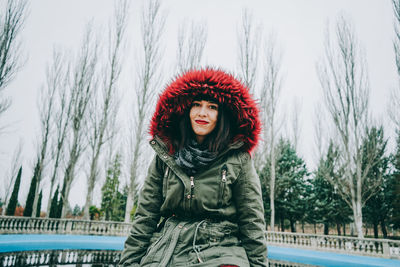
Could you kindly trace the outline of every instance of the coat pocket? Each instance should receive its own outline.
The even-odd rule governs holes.
[[[227,166],[225,165],[223,165],[221,169],[221,174],[218,198],[218,208],[222,207],[223,203],[223,200],[225,195],[227,180]]]
[[[163,235],[160,231],[160,233],[155,233],[151,239],[151,241],[153,241],[147,250],[146,254],[145,255],[142,259],[141,261],[141,265],[146,263],[150,263],[153,262],[153,259],[157,250],[155,250],[155,249],[160,242],[163,237]]]

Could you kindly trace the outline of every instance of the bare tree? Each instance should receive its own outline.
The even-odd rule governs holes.
[[[398,86],[392,90],[389,104],[388,109],[389,116],[392,120],[396,126],[397,130],[400,130],[400,112],[399,108],[400,104],[400,0],[392,0],[393,9],[395,18],[394,23],[395,39],[394,37],[393,43],[395,55],[395,60],[397,68],[398,78],[399,76]]]
[[[84,133],[87,129],[85,128],[88,118],[87,109],[89,101],[93,94],[93,90],[97,87],[97,80],[96,71],[98,51],[97,42],[92,33],[90,25],[89,25],[85,34],[81,50],[76,59],[76,62],[71,72],[72,76],[69,88],[70,92],[70,99],[72,107],[71,119],[70,128],[71,126],[72,136],[68,154],[69,158],[65,170],[61,194],[63,206],[62,209],[62,217],[65,218],[68,207],[68,199],[72,183],[75,177],[75,170],[79,159],[82,155],[87,146]]]
[[[50,177],[50,186],[46,216],[50,214],[52,198],[58,172],[60,168],[60,164],[64,154],[66,139],[68,136],[69,129],[71,122],[73,103],[71,100],[71,95],[68,89],[70,70],[70,65],[65,55],[58,49],[54,49],[53,56],[53,63],[52,68],[47,70],[47,77],[48,84],[56,88],[57,91],[54,100],[56,108],[52,114],[52,122],[55,128],[52,133],[51,155],[52,169]]]
[[[20,32],[24,25],[27,14],[27,0],[8,0],[5,4],[1,13],[0,14],[0,115],[8,109],[11,103],[11,100],[2,96],[2,92],[5,88],[13,79],[19,70],[22,64],[21,59],[21,43],[18,38]]]
[[[117,3],[115,7],[114,25],[110,27],[109,38],[109,47],[107,64],[102,71],[104,79],[102,86],[102,93],[101,97],[96,96],[92,96],[91,107],[89,114],[90,132],[89,138],[90,156],[90,172],[88,178],[88,191],[86,196],[86,200],[84,208],[84,219],[89,219],[89,208],[92,204],[94,187],[97,180],[98,172],[98,164],[104,145],[109,139],[108,137],[113,136],[115,129],[110,129],[111,121],[115,119],[118,108],[118,101],[116,84],[120,75],[121,68],[123,41],[126,25],[128,10],[128,3],[126,0]]]
[[[336,185],[344,199],[352,209],[355,223],[359,238],[363,238],[362,225],[362,213],[363,197],[368,199],[368,196],[363,196],[363,183],[367,177],[368,171],[373,164],[373,162],[366,161],[366,167],[362,168],[363,160],[363,155],[361,152],[361,141],[364,138],[368,124],[368,111],[369,93],[370,89],[365,59],[354,33],[351,23],[343,16],[343,15],[338,18],[336,23],[335,34],[335,41],[331,40],[331,33],[328,27],[326,32],[325,53],[325,57],[317,66],[317,70],[321,86],[323,90],[327,109],[330,114],[339,137],[339,147],[341,151],[341,159],[344,169],[344,176],[332,182]]]
[[[238,30],[238,35],[239,53],[238,57],[239,65],[239,74],[244,83],[250,90],[254,95],[257,75],[257,71],[259,55],[260,45],[260,38],[261,34],[260,27],[254,25],[254,19],[252,13],[247,9],[242,10],[242,18],[240,26]]]
[[[204,49],[207,39],[207,26],[204,22],[196,23],[193,21],[189,22],[186,18],[179,26],[178,35],[177,65],[177,68],[180,73],[187,70],[193,69],[199,66],[201,61]],[[188,25],[190,25],[190,29],[188,29]]]
[[[11,166],[9,171],[4,177],[5,179],[3,183],[4,187],[3,186],[4,192],[4,202],[2,211],[1,215],[4,215],[6,211],[6,208],[8,205],[17,175],[20,167],[21,167],[22,163],[21,155],[22,151],[23,145],[22,139],[21,138],[17,146],[14,151],[13,155],[11,159]]]
[[[314,148],[313,159],[316,167],[320,163],[321,159],[325,158],[328,149],[331,143],[336,144],[340,142],[337,131],[329,117],[330,116],[326,109],[324,105],[324,100],[323,98],[315,104],[314,111],[313,123],[314,129],[314,143],[315,147]]]
[[[165,20],[165,16],[162,11],[160,6],[161,4],[160,0],[151,0],[146,2],[142,10],[141,23],[141,33],[143,49],[141,53],[144,56],[138,65],[137,80],[134,93],[136,102],[133,106],[134,109],[132,119],[133,119],[131,128],[132,136],[131,142],[130,169],[130,174],[129,188],[125,216],[125,222],[130,222],[131,218],[131,213],[135,201],[136,189],[136,181],[139,174],[139,168],[141,153],[139,153],[144,140],[147,128],[145,122],[148,117],[150,109],[153,105],[155,98],[155,93],[160,86],[161,78],[160,70],[161,66],[161,38]]]
[[[45,165],[46,158],[47,158],[53,124],[52,117],[55,110],[56,101],[58,87],[60,84],[62,64],[61,57],[58,52],[54,51],[53,56],[53,61],[51,66],[47,68],[46,75],[47,78],[45,86],[40,89],[40,98],[38,102],[38,107],[40,115],[40,122],[41,128],[40,137],[38,145],[38,152],[37,159],[34,170],[34,175],[36,184],[34,194],[33,209],[32,216],[37,218],[37,206],[39,198],[40,185],[42,181],[43,172]]]
[[[265,43],[263,47],[265,54],[263,58],[264,72],[263,81],[260,98],[261,106],[261,114],[264,127],[263,128],[263,141],[258,152],[261,157],[266,159],[261,162],[269,162],[270,166],[270,177],[265,181],[265,185],[269,184],[269,192],[271,212],[270,227],[272,232],[274,231],[275,219],[275,195],[276,165],[276,149],[278,138],[279,130],[282,125],[277,119],[278,113],[277,109],[280,95],[282,82],[281,67],[281,60],[282,62],[281,52],[278,50],[275,35],[271,33]]]

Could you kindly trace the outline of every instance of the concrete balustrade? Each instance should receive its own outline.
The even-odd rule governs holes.
[[[384,239],[373,239],[369,238],[359,239],[355,237],[319,235],[297,233],[279,232],[273,232],[267,231],[266,234],[268,244],[276,246],[291,247],[305,248],[314,250],[327,251],[346,254],[354,254],[368,256],[380,257],[392,259],[400,259],[400,241]]]
[[[352,254],[385,258],[392,259],[400,259],[400,241],[384,239],[373,239],[367,238],[363,239],[359,239],[355,237],[339,236],[333,236],[309,234],[281,232],[270,232],[266,232],[267,241],[269,245],[296,248],[302,248],[320,251],[328,251],[337,253]],[[34,218],[26,217],[0,216],[0,234],[61,234],[84,235],[119,236],[127,237],[130,230],[131,224],[127,223],[102,221],[93,221],[62,219]]]
[[[74,220],[68,219],[32,218],[28,217],[0,216],[0,234],[54,234],[95,235],[118,236],[128,236],[131,225],[132,224],[119,222],[99,221]]]

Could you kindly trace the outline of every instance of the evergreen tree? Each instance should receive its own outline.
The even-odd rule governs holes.
[[[119,207],[116,212],[115,219],[115,221],[124,221],[124,219],[126,207],[127,200],[129,189],[128,185],[125,185],[123,188],[122,193],[119,198]],[[136,211],[137,203],[137,199],[135,200],[134,206],[132,210],[135,211]],[[132,219],[133,221],[133,218]]]
[[[390,220],[393,225],[394,229],[400,229],[400,130],[397,130],[396,150],[392,157],[393,172],[391,176],[391,189],[389,200],[389,204],[391,208],[391,220]]]
[[[102,213],[100,209],[93,205],[91,207],[90,205],[89,212],[90,216],[90,220],[93,220],[97,218],[97,219],[101,216],[101,212]]]
[[[111,220],[119,220],[117,215],[121,206],[122,199],[123,195],[119,191],[119,179],[121,172],[121,159],[119,154],[117,154],[114,159],[111,166],[107,170],[106,176],[106,180],[102,188],[102,195],[101,210],[104,212],[106,221]]]
[[[389,207],[386,200],[389,197],[388,192],[389,188],[388,185],[390,177],[388,173],[389,167],[389,157],[385,156],[386,146],[387,142],[384,138],[383,127],[378,128],[372,127],[367,133],[366,137],[364,140],[362,147],[363,158],[365,158],[372,154],[374,156],[373,161],[376,163],[369,169],[367,181],[370,184],[379,183],[376,192],[372,197],[367,200],[363,208],[364,219],[373,225],[374,237],[378,239],[378,226],[381,225],[382,231],[385,237],[387,236],[386,224],[389,218]],[[368,186],[366,186],[365,191],[368,191]],[[375,151],[375,153],[371,153],[368,151]],[[366,163],[361,166],[365,167]]]
[[[51,203],[50,213],[49,214],[49,218],[60,218],[56,215],[58,215],[58,204],[59,190],[59,186],[57,186],[56,190],[53,195]]]
[[[284,224],[285,220],[288,220],[292,232],[296,232],[295,225],[296,221],[304,221],[306,208],[306,196],[307,186],[306,177],[308,176],[308,172],[304,160],[297,156],[295,149],[288,140],[281,139],[278,144],[277,151],[276,184],[275,198],[276,202],[275,204],[277,221],[279,221],[283,232],[285,227]],[[267,163],[260,174],[261,181],[269,177],[269,164]],[[266,201],[266,197],[264,193],[263,199]],[[268,203],[264,204],[268,207]]]
[[[40,217],[41,206],[42,202],[42,190],[41,190],[39,195],[37,207],[36,212],[36,217]]]
[[[18,197],[21,179],[22,171],[22,166],[21,166],[18,172],[17,177],[15,181],[14,186],[10,200],[8,206],[7,205],[6,215],[10,216],[14,216],[16,207],[18,203]]]
[[[29,190],[28,196],[26,202],[24,211],[23,216],[27,216],[28,217],[32,216],[33,209],[34,195],[36,190],[36,186],[37,174],[39,172],[39,168],[40,168],[39,164],[37,163],[35,167],[34,174],[32,178]]]
[[[337,192],[337,191],[330,181],[336,180],[343,175],[343,170],[338,162],[339,158],[339,153],[337,148],[330,142],[326,156],[320,160],[314,179],[312,181],[312,188],[313,193],[310,199],[310,203],[313,208],[309,213],[313,218],[315,223],[322,223],[324,226],[324,234],[329,235],[329,227],[336,225],[338,234],[341,235],[341,225],[344,229],[346,223],[350,222],[350,216],[352,212],[350,208]]]
[[[73,209],[72,211],[72,215],[75,217],[79,217],[82,216],[82,209],[76,204]]]

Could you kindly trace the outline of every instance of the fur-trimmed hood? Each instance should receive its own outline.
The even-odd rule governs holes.
[[[162,139],[168,147],[170,153],[174,152],[171,140],[174,139],[172,126],[177,124],[175,120],[181,120],[181,116],[189,109],[194,98],[198,95],[208,95],[220,103],[224,104],[227,109],[229,109],[232,115],[236,120],[237,127],[236,132],[237,133],[232,142],[240,140],[244,142],[242,149],[250,153],[255,147],[258,141],[260,130],[259,111],[255,102],[251,96],[247,87],[245,86],[233,76],[221,70],[208,68],[204,69],[188,71],[180,75],[167,86],[160,96],[150,126],[150,133],[153,137],[157,136]]]

